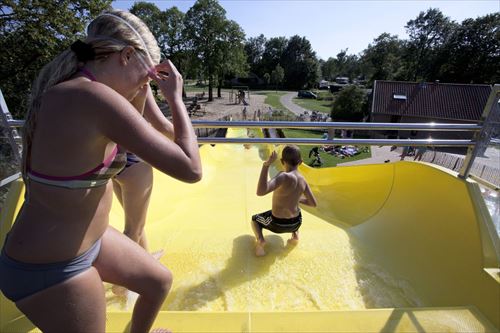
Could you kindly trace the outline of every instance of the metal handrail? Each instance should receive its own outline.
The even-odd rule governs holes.
[[[475,159],[481,150],[485,148],[491,138],[493,124],[492,124],[494,116],[497,117],[500,113],[500,108],[499,104],[500,100],[500,84],[495,84],[489,96],[483,111],[481,118],[479,122],[482,126],[481,130],[474,133],[473,140],[477,143],[474,145],[469,147],[463,164],[459,172],[459,177],[465,179],[469,176]]]
[[[192,122],[194,128],[294,128],[305,129],[320,128],[325,129],[325,128],[357,130],[417,130],[440,131],[477,131],[481,130],[482,126],[474,124],[433,123],[435,122],[425,123],[381,123],[339,122],[303,122],[281,121],[209,121],[197,120]]]
[[[410,130],[445,131],[477,131],[481,130],[482,126],[477,124],[433,123],[435,122],[425,123],[381,123],[337,122],[303,122],[281,121],[216,121],[194,120],[192,124],[194,128],[288,128],[311,129],[318,128],[360,130]],[[21,127],[25,124],[23,120],[11,120],[7,123],[12,127]]]
[[[213,137],[198,137],[198,143],[209,144],[231,143],[234,144],[289,144],[312,145],[369,145],[392,146],[419,146],[442,147],[465,147],[474,146],[475,143],[471,140],[452,140],[430,139],[412,139],[414,140],[401,139],[331,139],[293,138],[235,138]]]
[[[10,127],[16,128],[20,128],[20,127],[24,126],[24,122],[26,122],[23,120],[10,120],[7,122]]]

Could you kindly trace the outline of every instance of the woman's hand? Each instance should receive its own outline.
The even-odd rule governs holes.
[[[183,80],[182,75],[178,71],[171,61],[167,59],[167,60],[154,67],[154,70],[149,71],[149,77],[156,81],[160,88],[165,98],[170,105],[177,102],[182,102],[182,98]]]
[[[150,95],[151,91],[149,83],[148,83],[146,84],[140,88],[135,96],[130,102],[138,111],[141,115],[144,113],[144,109],[146,100],[149,93]]]

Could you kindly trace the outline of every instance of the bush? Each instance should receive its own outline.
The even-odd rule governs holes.
[[[332,108],[331,116],[332,120],[337,121],[361,121],[368,111],[368,104],[367,97],[364,91],[356,86],[351,85],[346,87],[341,91],[338,94]]]

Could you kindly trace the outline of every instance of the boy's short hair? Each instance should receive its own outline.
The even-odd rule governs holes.
[[[286,145],[283,150],[282,153],[282,160],[288,164],[294,166],[296,166],[302,162],[300,151],[300,150],[297,146],[293,145]]]

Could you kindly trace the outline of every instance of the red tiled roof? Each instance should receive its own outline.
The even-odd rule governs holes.
[[[477,121],[480,119],[487,101],[492,89],[490,85],[468,84],[430,83],[402,82],[392,81],[382,81],[376,80],[374,87],[373,106],[372,110],[373,114],[383,114],[432,118]],[[393,95],[405,95],[407,100],[395,99]]]

